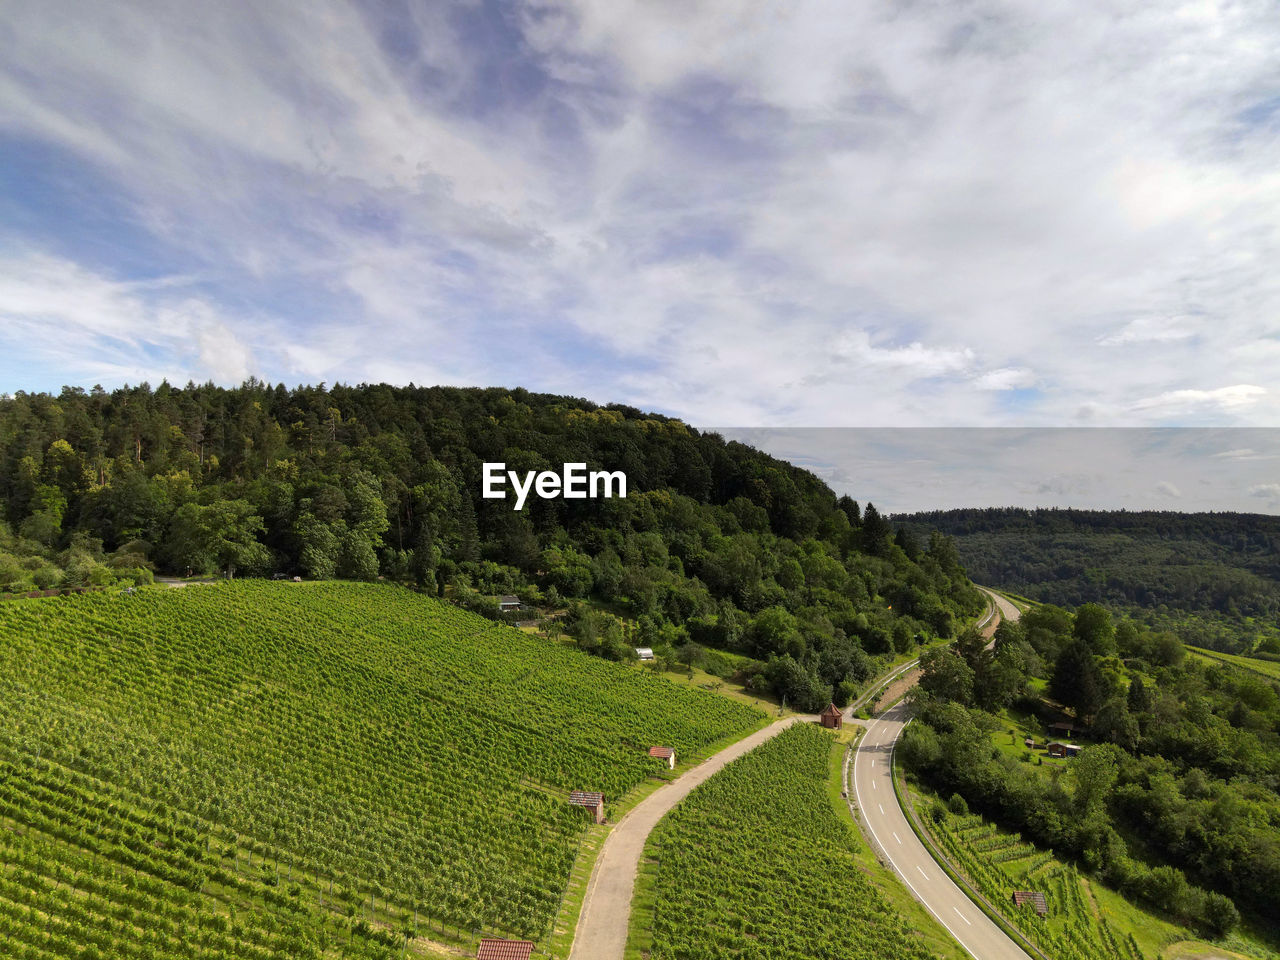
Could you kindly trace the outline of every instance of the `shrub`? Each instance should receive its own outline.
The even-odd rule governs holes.
[[[1206,924],[1219,938],[1227,935],[1239,925],[1241,918],[1236,906],[1231,899],[1220,893],[1212,892],[1205,895],[1204,904],[1204,916]]]

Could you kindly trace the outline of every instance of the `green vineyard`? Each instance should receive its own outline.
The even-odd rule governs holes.
[[[757,726],[763,717],[750,707],[581,654],[402,589],[375,585],[240,583],[0,604],[0,956],[23,958],[241,958],[398,957],[430,940],[469,943],[481,932],[545,941],[589,817],[565,801],[570,789],[599,790],[613,803],[658,770],[647,746],[671,745],[682,757]]]
[[[632,946],[647,949],[650,960],[701,960],[719,957],[751,960],[925,960],[931,955],[864,876],[856,862],[854,824],[840,819],[826,792],[832,736],[811,724],[797,724],[725,768],[695,790],[656,829],[645,852],[654,889],[651,913],[632,928]]]
[[[1280,662],[1261,659],[1257,657],[1236,655],[1187,646],[1188,652],[1194,656],[1209,663],[1222,663],[1258,674],[1273,680],[1280,680]]]
[[[977,815],[954,816],[934,807],[938,815],[928,817],[927,829],[950,862],[1002,917],[1053,960],[1147,960],[1132,934],[1119,933],[1096,904],[1089,903],[1092,894],[1077,871],[1014,834],[1006,833]],[[1029,905],[1014,908],[1011,895],[1015,890],[1044,894],[1047,913],[1043,918]]]

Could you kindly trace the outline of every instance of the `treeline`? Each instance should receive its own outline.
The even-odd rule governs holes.
[[[922,536],[935,529],[955,538],[962,562],[977,581],[998,584],[1036,600],[1069,607],[1093,601],[1132,613],[1154,628],[1172,630],[1186,642],[1228,652],[1249,653],[1260,645],[1280,654],[1280,633],[1274,624],[1280,611],[1280,517],[1254,514],[1103,511],[1052,509],[989,508],[927,512],[893,518]]]
[[[17,395],[0,400],[0,577],[0,591],[136,576],[149,572],[403,580],[492,613],[494,593],[513,593],[546,609],[569,608],[567,622],[587,647],[606,656],[628,656],[637,642],[671,655],[712,646],[764,662],[757,682],[804,708],[816,707],[871,672],[868,656],[907,648],[925,637],[950,636],[957,621],[983,605],[946,537],[915,538],[893,527],[872,505],[837,497],[816,476],[753,449],[632,408],[514,390],[372,385],[286,388],[252,380],[236,389],[189,385]],[[523,511],[481,496],[481,463],[501,461],[514,471],[559,469],[566,461],[627,473],[627,499],[531,500]]]
[[[954,792],[984,814],[1065,855],[1072,855],[1126,894],[1209,931],[1223,935],[1238,923],[1238,905],[1275,930],[1270,900],[1280,883],[1280,691],[1275,683],[1224,665],[1210,665],[1186,657],[1184,647],[1171,634],[1148,631],[1127,618],[1116,624],[1104,607],[1084,604],[1074,614],[1046,604],[1000,626],[992,651],[973,633],[923,659],[919,718],[903,736],[903,763],[945,795]],[[1086,748],[1063,768],[1031,763],[1030,750],[1017,759],[993,748],[992,736],[1007,736],[1007,722],[996,713],[1009,705],[1048,721],[1069,718],[1085,731]]]

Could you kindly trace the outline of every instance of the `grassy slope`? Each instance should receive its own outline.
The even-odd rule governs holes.
[[[405,932],[466,946],[480,929],[539,937],[548,933],[587,827],[583,815],[563,802],[569,788],[605,789],[614,813],[657,771],[643,751],[650,743],[670,743],[687,759],[758,727],[762,714],[739,703],[582,655],[396,588],[363,584],[238,584],[0,604],[0,772],[9,842],[38,853],[47,877],[97,843],[89,834],[94,816],[124,842],[139,834],[179,868],[210,879],[190,892],[151,864],[112,850],[95,862],[125,883],[154,883],[161,896],[189,901],[191,941],[209,918],[231,916],[246,930],[294,923],[293,936],[331,955],[345,941],[351,956],[376,956]],[[39,882],[0,865],[0,875],[18,884],[8,895],[0,888],[0,910]],[[71,935],[78,921],[53,893],[42,893],[41,909],[63,913]],[[116,933],[120,956],[146,922]],[[35,808],[48,814],[39,824],[30,823]],[[78,808],[58,798],[74,792]]]

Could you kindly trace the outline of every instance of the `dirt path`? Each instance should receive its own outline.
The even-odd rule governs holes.
[[[801,715],[780,720],[724,749],[643,800],[616,825],[608,836],[593,869],[575,932],[570,960],[623,960],[627,939],[634,886],[641,857],[649,835],[661,818],[694,789],[733,760],[749,752],[798,721],[815,721],[817,717]],[[882,702],[888,702],[910,686],[918,676],[917,660],[899,666],[890,676],[891,685]],[[880,681],[845,711],[847,718],[884,683]],[[995,623],[984,619],[983,625],[994,631]]]
[[[917,668],[903,675],[886,688],[878,703],[887,705],[892,704],[917,683],[923,671]]]
[[[627,939],[633,892],[639,864],[648,836],[663,816],[695,788],[730,762],[768,741],[795,722],[816,720],[814,716],[794,716],[778,721],[719,752],[643,800],[616,825],[607,838],[591,875],[575,934],[570,960],[622,960]]]

